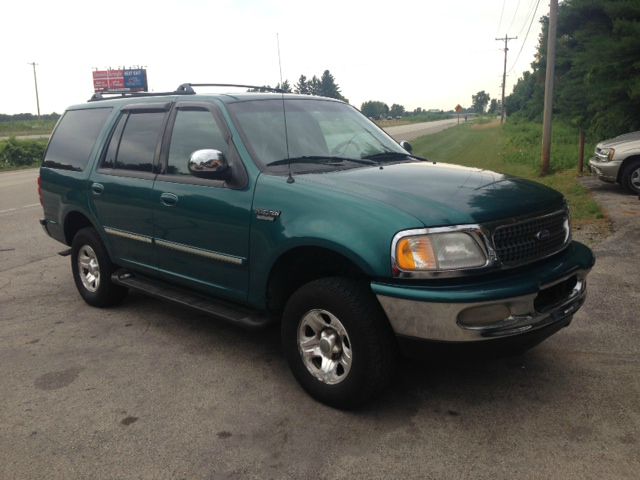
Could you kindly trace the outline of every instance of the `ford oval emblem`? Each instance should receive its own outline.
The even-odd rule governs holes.
[[[547,229],[543,229],[541,230],[535,234],[535,238],[539,241],[543,241],[548,239],[552,236],[551,235],[550,231]]]

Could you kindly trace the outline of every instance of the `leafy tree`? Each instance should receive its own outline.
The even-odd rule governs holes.
[[[473,110],[477,113],[484,113],[488,103],[490,99],[490,95],[483,90],[478,92],[474,95],[472,95],[472,106]]]
[[[554,114],[586,130],[597,139],[640,129],[640,2],[627,0],[567,0],[559,5],[556,57],[556,71]],[[548,17],[542,17],[543,30],[531,72],[524,73],[505,103],[509,111],[525,118],[535,120],[540,118],[543,107],[544,79],[546,64],[546,48],[548,25]]]
[[[297,83],[294,88],[295,93],[307,95],[310,94],[309,90],[309,86],[305,75],[301,75]]]
[[[418,108],[414,109],[413,114],[421,114],[423,111],[424,110],[420,107],[416,107]]]
[[[500,112],[500,106],[501,108],[500,102],[496,99],[491,99],[489,106],[488,113],[491,114],[495,114],[499,112]]]
[[[394,117],[403,116],[405,113],[405,107],[401,105],[397,104],[393,104],[390,109],[390,115]]]
[[[378,101],[367,101],[362,104],[360,109],[363,114],[368,117],[373,118],[380,118],[388,115],[389,111],[389,107],[384,102]]]

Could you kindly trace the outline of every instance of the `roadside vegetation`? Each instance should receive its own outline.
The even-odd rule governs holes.
[[[47,139],[27,140],[20,140],[12,137],[7,140],[0,141],[0,170],[10,170],[14,169],[34,167],[39,165],[42,159],[47,143]]]
[[[625,0],[566,0],[559,5],[555,72],[556,76],[554,117],[584,130],[589,138],[597,141],[631,131],[640,129],[640,2]],[[543,28],[531,71],[524,72],[514,87],[513,93],[505,99],[505,106],[511,117],[539,122],[542,116],[546,65],[546,43],[548,27],[548,18],[544,16],[541,20]]]
[[[604,229],[607,222],[601,210],[589,193],[577,180],[577,160],[578,156],[577,129],[565,123],[558,122],[554,123],[552,151],[553,174],[540,178],[541,130],[540,125],[532,122],[512,122],[501,125],[498,121],[464,124],[416,140],[413,145],[415,154],[437,161],[457,164],[490,170],[529,179],[549,186],[562,192],[570,204],[574,225],[589,223],[601,224]]]
[[[432,112],[425,112],[418,114],[407,114],[401,118],[383,119],[376,119],[372,120],[380,127],[386,127],[403,125],[415,123],[429,122],[433,121],[444,120],[455,117],[455,114],[444,112],[440,113]]]
[[[22,113],[13,115],[4,114],[0,114],[0,138],[5,137],[28,135],[49,135],[53,129],[60,115],[56,113],[42,115],[39,117],[29,113]]]

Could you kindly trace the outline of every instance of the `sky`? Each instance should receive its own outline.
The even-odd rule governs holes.
[[[505,45],[495,37],[519,37],[509,43],[507,94],[533,60],[541,29],[539,18],[549,10],[547,0],[392,0],[325,0],[319,1],[261,0],[134,0],[120,1],[23,0],[1,3],[2,72],[0,76],[0,113],[37,112],[31,62],[36,62],[41,113],[62,112],[69,105],[85,102],[93,93],[92,70],[145,65],[151,91],[171,91],[183,82],[206,83],[276,84],[280,81],[276,33],[279,37],[283,78],[294,84],[301,74],[319,77],[325,69],[331,70],[344,96],[358,108],[364,100],[377,100],[404,105],[408,111],[415,108],[451,110],[458,104],[469,107],[472,95],[481,90],[500,100]],[[209,88],[198,91],[232,91]]]

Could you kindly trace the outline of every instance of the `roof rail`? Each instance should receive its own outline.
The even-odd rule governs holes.
[[[265,91],[279,93],[287,93],[283,90],[266,86],[232,84],[210,83],[182,83],[175,91],[167,92],[133,92],[122,90],[113,90],[98,92],[94,93],[88,101],[90,102],[111,99],[118,96],[126,98],[161,96],[174,95],[192,95],[196,93],[193,87],[207,87],[211,86],[218,87],[234,87],[254,89],[258,91]],[[109,97],[104,97],[104,95],[114,95]]]
[[[141,92],[119,91],[113,91],[113,90],[98,92],[94,93],[88,101],[91,102],[111,99],[116,98],[119,96],[123,98],[148,97],[174,95],[186,95],[195,94],[194,90],[186,91],[180,90],[180,86],[176,91],[166,92]],[[104,97],[104,95],[114,95],[109,97]]]
[[[178,87],[177,91],[183,91],[186,93],[195,93],[192,87],[234,87],[255,89],[259,91],[266,91],[278,93],[287,93],[283,90],[278,88],[273,88],[268,86],[264,86],[237,84],[207,83],[184,83]]]

